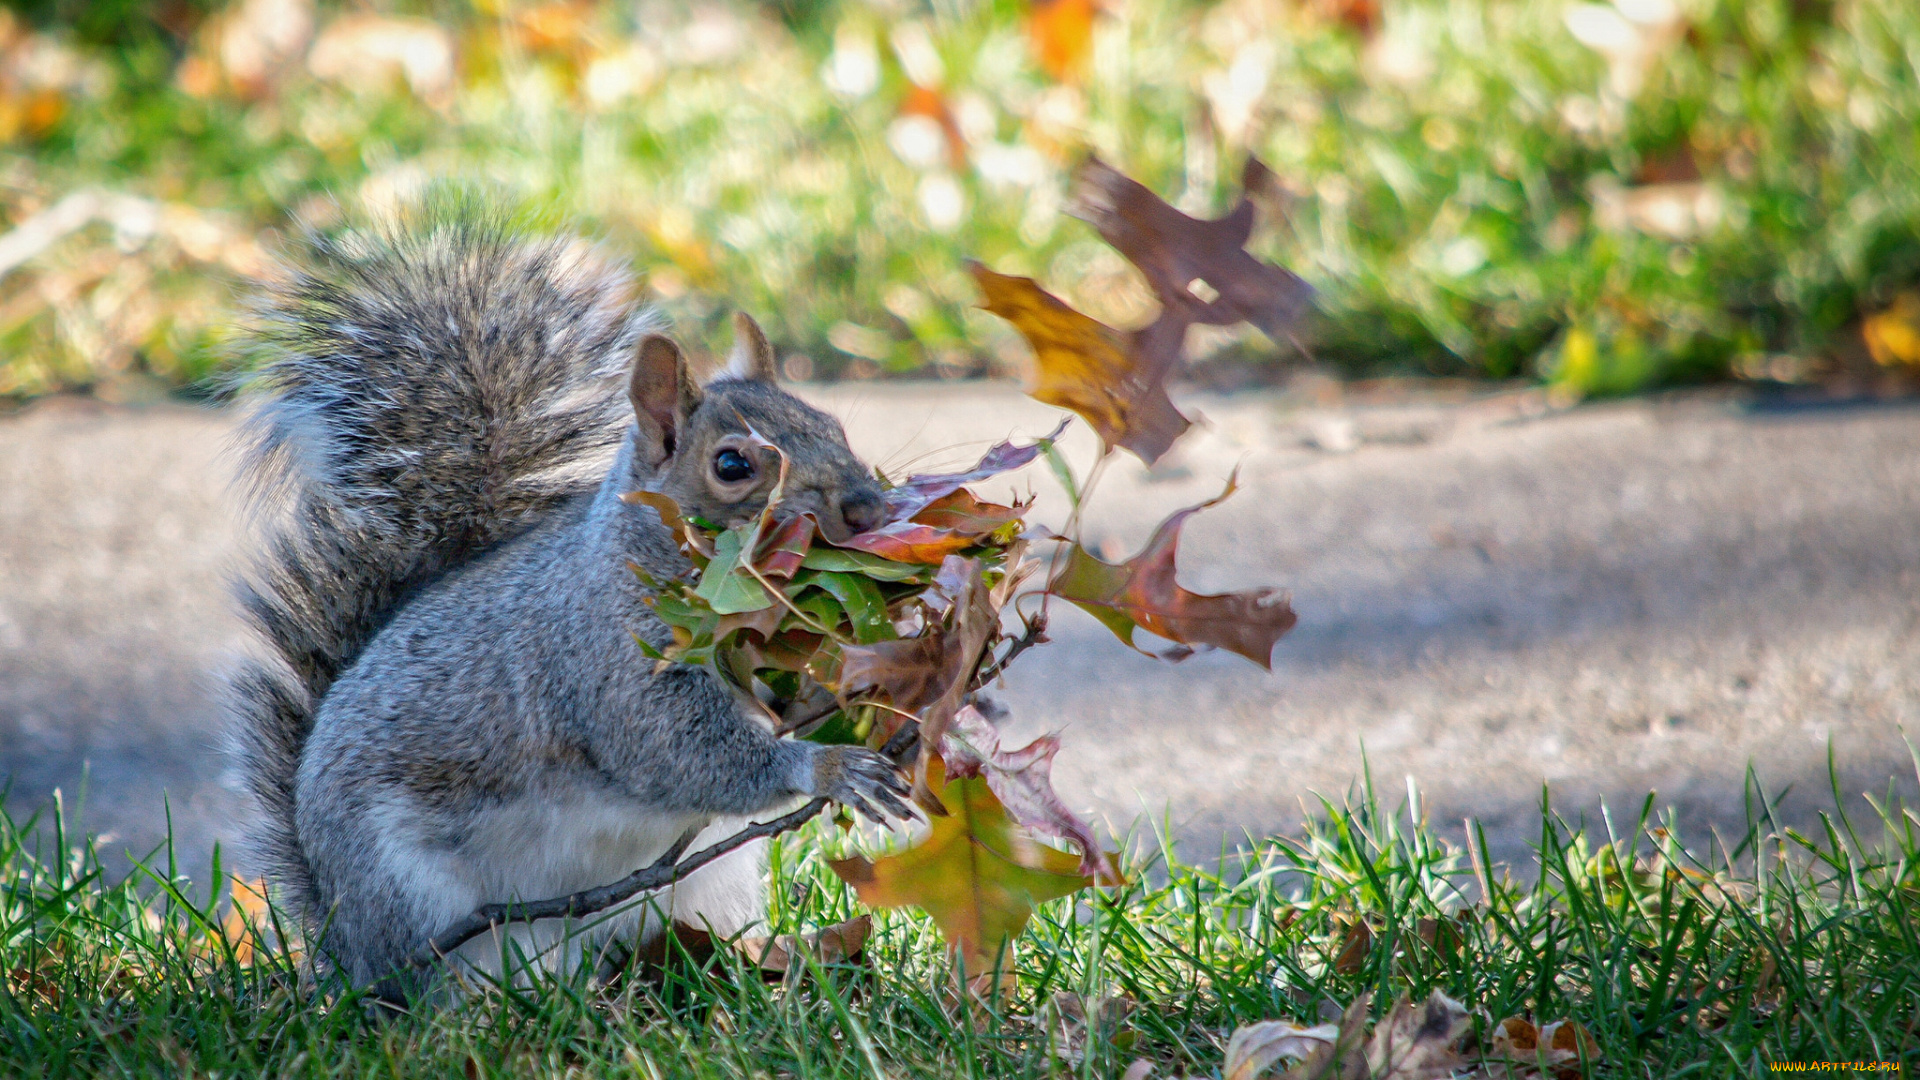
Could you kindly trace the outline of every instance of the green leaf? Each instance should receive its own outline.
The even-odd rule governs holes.
[[[830,745],[859,745],[864,743],[858,732],[852,719],[843,709],[831,715],[818,727],[804,736],[807,741]]]
[[[931,581],[936,568],[898,562],[867,553],[834,548],[816,547],[808,552],[801,564],[803,568],[826,571],[859,574],[879,581],[927,583]]]
[[[1043,452],[1050,470],[1067,494],[1072,509],[1078,510],[1081,502],[1081,492],[1070,465],[1065,458],[1056,441],[1048,440],[1045,444]]]
[[[897,638],[887,614],[886,601],[873,581],[859,574],[824,571],[803,571],[801,575],[796,575],[795,582],[818,587],[836,599],[844,611],[857,643],[866,644]]]
[[[794,607],[815,620],[823,627],[830,631],[838,632],[847,619],[847,614],[837,599],[829,593],[815,588],[790,589],[786,591],[799,594],[794,601]]]
[[[729,530],[716,536],[714,556],[694,592],[708,603],[716,614],[732,614],[760,610],[772,605],[774,601],[759,583],[740,569],[744,538],[740,530]]]

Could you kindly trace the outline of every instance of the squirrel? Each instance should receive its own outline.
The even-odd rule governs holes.
[[[686,832],[823,796],[873,819],[910,816],[898,767],[870,749],[781,739],[705,668],[648,661],[633,636],[663,648],[671,638],[633,565],[664,581],[691,569],[656,510],[620,499],[639,488],[668,494],[689,516],[728,526],[762,511],[785,452],[784,509],[812,513],[830,542],[880,524],[883,492],[834,419],[778,387],[773,352],[753,319],[737,314],[730,366],[701,386],[655,316],[634,302],[631,278],[583,240],[530,233],[483,212],[440,206],[381,230],[306,235],[279,283],[267,285],[250,339],[265,392],[243,430],[240,471],[268,522],[262,558],[238,588],[243,609],[274,655],[246,663],[230,682],[231,739],[241,785],[259,807],[247,839],[280,900],[297,914],[324,969],[396,1001],[427,991],[432,976],[407,967],[439,932],[483,904],[544,899],[613,882],[650,863]],[[455,968],[567,971],[658,939],[660,907],[641,904],[577,940],[559,923],[516,924],[457,949]],[[672,917],[734,934],[765,914],[760,852],[733,853],[675,886]]]

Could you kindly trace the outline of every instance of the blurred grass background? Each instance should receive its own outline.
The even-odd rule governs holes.
[[[1192,214],[1223,213],[1247,152],[1272,165],[1287,192],[1254,244],[1319,287],[1322,314],[1302,335],[1316,360],[1339,373],[1529,378],[1587,395],[1722,378],[1884,390],[1920,366],[1920,7],[1909,0],[775,0],[641,0],[627,3],[423,0],[11,0],[0,12],[0,399],[82,388],[124,399],[213,387],[245,288],[289,230],[395,204],[441,176],[477,180],[597,236],[628,258],[689,340],[719,344],[733,305],[762,319],[796,377],[1017,374],[1025,349],[1008,326],[978,310],[963,259],[1035,277],[1089,314],[1121,326],[1151,317],[1149,293],[1125,262],[1064,209],[1071,166],[1096,152]],[[1259,377],[1292,353],[1250,332],[1194,331],[1193,359]]]

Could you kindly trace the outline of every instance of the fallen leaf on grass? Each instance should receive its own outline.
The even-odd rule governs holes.
[[[1269,669],[1273,645],[1298,622],[1284,594],[1269,588],[1226,594],[1196,594],[1177,585],[1176,557],[1180,531],[1189,517],[1224,500],[1237,489],[1232,479],[1219,497],[1175,513],[1162,523],[1138,555],[1117,565],[1096,558],[1077,543],[1068,545],[1067,555],[1046,590],[1081,607],[1113,631],[1124,642],[1136,648],[1135,631],[1140,628],[1184,646],[1211,645],[1235,652]],[[1170,659],[1183,658],[1191,649],[1161,654]]]
[[[1027,392],[1037,400],[1069,409],[1086,419],[1107,445],[1125,447],[1149,463],[1157,460],[1190,425],[1169,399],[1163,383],[1177,361],[1184,330],[1170,341],[1159,323],[1131,334],[1116,330],[1071,308],[1029,278],[1001,275],[975,262],[969,266],[984,296],[982,308],[1011,322],[1027,340],[1035,355],[1035,378]]]
[[[1301,1059],[1281,1080],[1443,1080],[1467,1066],[1456,1045],[1468,1031],[1467,1012],[1459,1003],[1436,991],[1418,1005],[1403,996],[1364,1039],[1370,996],[1364,994],[1347,1008],[1339,1024],[1323,1024],[1309,1029],[1274,1020],[1236,1029],[1229,1041],[1224,1074],[1227,1080],[1252,1080],[1282,1058]]]
[[[1467,1012],[1459,1003],[1435,991],[1421,1004],[1415,1005],[1403,996],[1376,1026],[1365,1054],[1366,1076],[1387,1080],[1437,1080],[1451,1075],[1466,1063],[1453,1044],[1467,1031]]]
[[[1128,1019],[1138,1006],[1134,1000],[1123,995],[1100,995],[1090,1003],[1079,993],[1055,992],[1045,1011],[1045,1028],[1048,1035],[1049,1053],[1055,1059],[1077,1068],[1085,1061],[1090,1043],[1097,1042],[1123,1051],[1130,1048],[1136,1040],[1136,1034],[1128,1028]]]
[[[872,861],[860,856],[829,862],[834,873],[854,888],[863,903],[876,909],[913,905],[928,912],[969,973],[992,972],[1008,943],[1023,930],[1037,903],[1068,895],[1094,883],[1079,871],[1078,857],[1037,843],[1011,818],[983,778],[946,780],[939,757],[930,760],[924,779],[947,813],[931,818],[928,835],[913,847]]]
[[[1340,1031],[1339,1025],[1326,1024],[1305,1028],[1283,1021],[1265,1021],[1237,1028],[1230,1037],[1223,1067],[1226,1080],[1252,1080],[1281,1059],[1304,1059],[1337,1042]]]
[[[864,915],[807,933],[743,937],[734,942],[733,947],[761,970],[773,973],[785,973],[796,968],[804,968],[807,956],[821,964],[845,963],[859,958],[872,929],[872,916]]]
[[[1571,1019],[1554,1022],[1538,1027],[1525,1017],[1515,1016],[1501,1021],[1493,1030],[1488,1057],[1507,1063],[1503,1080],[1522,1080],[1526,1077],[1551,1076],[1558,1080],[1569,1080],[1580,1075],[1580,1063],[1583,1057],[1589,1062],[1599,1060],[1601,1055],[1597,1044],[1583,1026]]]
[[[1340,974],[1351,975],[1359,973],[1364,967],[1371,950],[1374,934],[1369,924],[1362,919],[1347,924],[1340,951],[1333,962],[1334,970]]]
[[[1066,806],[1052,786],[1049,770],[1061,743],[1055,735],[1043,735],[1020,749],[1002,751],[997,728],[972,704],[958,710],[941,751],[950,777],[983,777],[1012,818],[1023,826],[1073,844],[1082,854],[1079,872],[1109,885],[1123,881],[1112,853],[1104,851],[1092,829]]]

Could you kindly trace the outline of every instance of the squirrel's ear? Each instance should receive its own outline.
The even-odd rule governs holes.
[[[640,344],[630,371],[629,394],[640,435],[639,452],[649,465],[656,467],[673,455],[687,419],[698,406],[701,394],[689,375],[684,356],[673,341],[661,335],[648,335]]]
[[[729,358],[726,374],[734,378],[771,383],[778,382],[774,352],[757,323],[744,312],[736,312],[733,321],[735,343]]]

